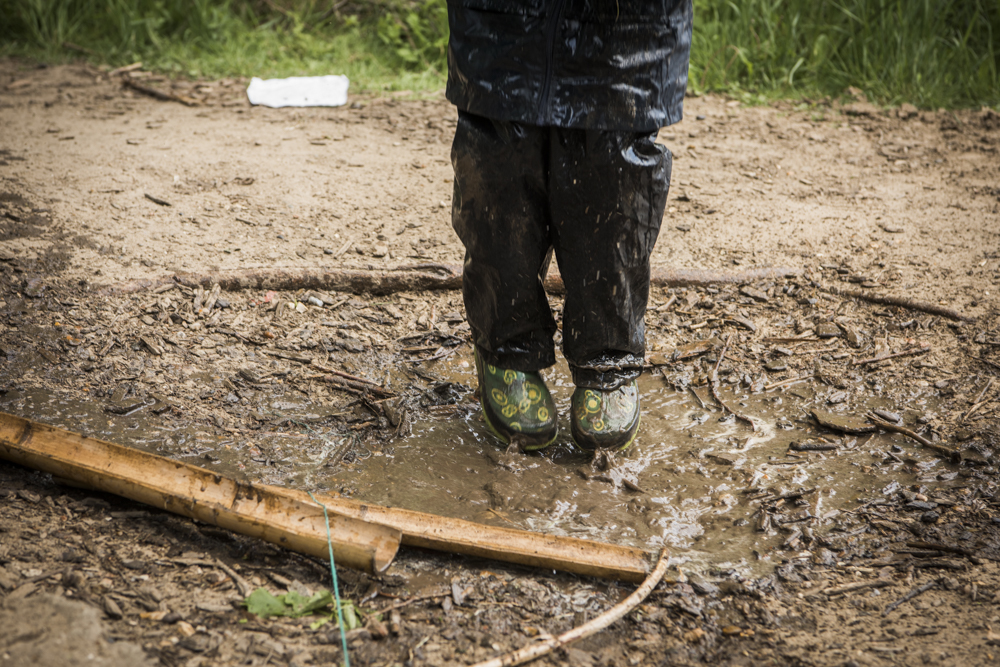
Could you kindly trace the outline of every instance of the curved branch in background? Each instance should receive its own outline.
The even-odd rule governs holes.
[[[217,283],[226,291],[250,289],[292,290],[305,289],[359,293],[388,294],[398,292],[428,290],[456,290],[461,288],[462,266],[452,264],[423,264],[382,270],[368,270],[343,268],[269,268],[216,271],[202,274],[188,273],[134,281],[126,283],[96,287],[94,291],[99,295],[110,296],[142,292],[174,283],[190,287],[200,286],[209,287]],[[762,268],[731,272],[703,269],[653,269],[650,284],[662,287],[686,287],[719,284],[741,284],[800,275],[801,269],[783,268]],[[564,285],[560,275],[554,271],[548,274],[544,283],[545,289],[551,293],[564,293]]]

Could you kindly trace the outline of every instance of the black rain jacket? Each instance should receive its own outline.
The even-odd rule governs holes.
[[[687,79],[692,26],[692,0],[448,0],[450,30],[447,96],[459,109],[497,120],[580,129],[651,132],[680,120]]]

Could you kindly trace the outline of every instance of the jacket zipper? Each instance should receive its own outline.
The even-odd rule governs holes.
[[[549,21],[546,27],[546,37],[547,55],[545,75],[537,113],[537,125],[544,125],[546,113],[550,102],[553,71],[553,65],[556,35],[561,19],[566,0],[556,0],[553,10],[549,17]]]

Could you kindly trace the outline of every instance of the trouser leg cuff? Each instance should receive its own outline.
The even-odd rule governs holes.
[[[512,351],[503,351],[495,352],[487,350],[477,345],[476,349],[481,359],[486,363],[502,369],[523,372],[536,372],[554,365],[555,361],[554,345],[547,349]]]
[[[642,373],[644,359],[641,355],[625,354],[623,355],[603,355],[599,358],[580,365],[570,364],[574,383],[577,387],[609,391],[635,379]]]

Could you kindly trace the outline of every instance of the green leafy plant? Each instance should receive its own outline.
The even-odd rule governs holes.
[[[321,617],[311,626],[315,629],[336,618],[333,596],[330,591],[320,590],[308,597],[294,591],[277,596],[262,588],[258,588],[245,598],[243,604],[249,612],[263,619],[274,617],[285,617],[298,618],[310,615],[315,615]],[[350,600],[341,600],[341,609],[346,630],[352,630],[362,626],[361,618],[366,614]]]
[[[432,67],[440,69],[444,68],[449,33],[448,29],[447,6],[445,0],[397,0],[387,4],[378,20],[377,33],[380,40],[392,49],[401,62],[408,67]]]

